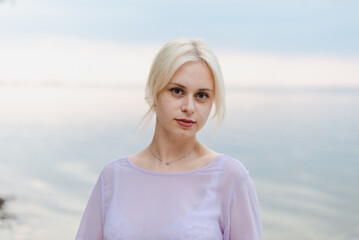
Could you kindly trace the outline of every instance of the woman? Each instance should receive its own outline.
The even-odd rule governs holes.
[[[244,166],[237,160],[224,154],[219,154],[198,142],[196,135],[206,122],[214,103],[218,126],[224,116],[224,89],[222,76],[217,59],[206,43],[201,40],[177,39],[165,45],[156,56],[149,75],[146,88],[146,99],[150,107],[145,117],[149,119],[153,113],[157,116],[153,139],[147,148],[138,153],[115,160],[103,169],[90,198],[79,228],[76,239],[81,240],[103,239],[110,240],[135,240],[139,239],[168,240],[229,239],[254,240],[261,239],[261,224],[258,200],[253,182]]]

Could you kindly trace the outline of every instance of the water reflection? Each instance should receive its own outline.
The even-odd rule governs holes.
[[[214,129],[215,121],[208,122],[198,138],[217,151],[237,157],[246,165],[256,183],[263,215],[264,239],[275,239],[354,239],[358,236],[359,208],[356,203],[359,196],[358,183],[359,133],[359,113],[353,109],[359,109],[359,95],[355,92],[334,92],[296,91],[292,92],[263,90],[231,91],[227,95],[228,113],[216,139]],[[97,88],[0,87],[0,145],[2,149],[0,153],[0,193],[6,195],[16,193],[17,200],[8,205],[10,211],[19,218],[11,231],[0,229],[0,238],[12,240],[25,239],[29,236],[33,239],[73,239],[88,197],[100,170],[106,163],[119,157],[139,150],[150,141],[152,133],[151,127],[141,132],[136,126],[146,109],[142,89]]]

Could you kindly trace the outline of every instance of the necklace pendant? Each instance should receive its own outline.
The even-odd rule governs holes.
[[[164,161],[155,154],[152,151],[150,147],[150,145],[148,148],[150,152],[153,156],[153,157],[166,164],[166,166],[170,165],[170,164],[180,160],[186,158],[198,147],[199,143],[198,141],[193,148],[192,150],[187,153],[182,157],[175,160],[171,162],[166,162]],[[1,0],[0,1],[1,3]]]

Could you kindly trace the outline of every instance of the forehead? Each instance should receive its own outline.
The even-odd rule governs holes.
[[[187,62],[180,67],[174,74],[169,82],[169,84],[173,83],[182,85],[188,88],[206,88],[213,89],[214,87],[214,82],[212,74],[210,70],[206,64],[202,61],[194,61],[196,62],[190,61],[192,62]]]

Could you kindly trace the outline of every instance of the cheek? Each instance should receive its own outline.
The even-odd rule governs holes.
[[[172,115],[174,111],[175,108],[176,110],[176,105],[172,103],[174,102],[163,100],[165,99],[162,99],[157,102],[156,110],[155,108],[156,114],[157,116],[163,120],[161,121],[167,121],[167,120],[172,118],[173,117]]]
[[[202,121],[205,121],[203,122],[207,121],[208,118],[212,108],[213,104],[209,104],[205,106],[203,106],[203,108],[201,110]]]
[[[172,113],[179,108],[179,104],[175,104],[177,103],[173,101],[163,101],[160,106],[161,108],[161,112],[167,115],[168,115]]]

